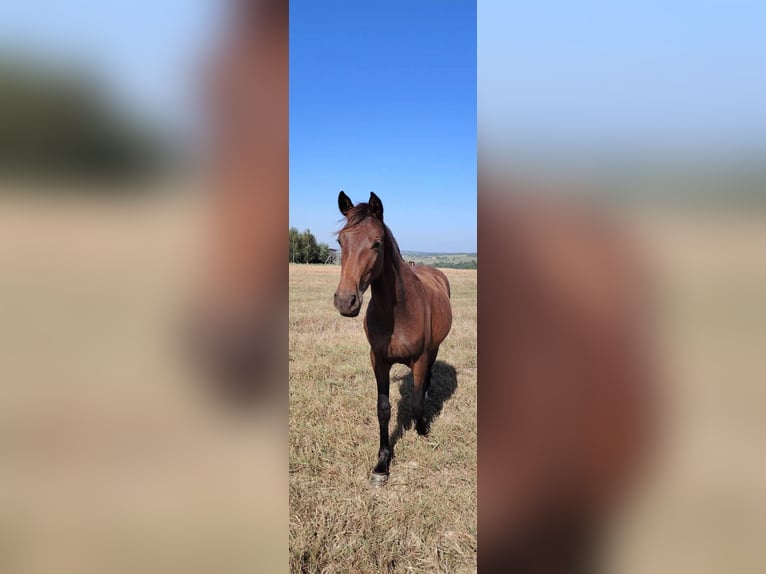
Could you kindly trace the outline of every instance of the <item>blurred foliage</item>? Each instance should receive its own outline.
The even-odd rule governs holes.
[[[296,263],[322,264],[334,261],[333,254],[327,244],[317,242],[315,237],[307,228],[303,233],[299,232],[297,228],[291,227],[289,230],[289,262]]]
[[[599,200],[670,207],[731,208],[766,208],[766,143],[753,142],[749,145],[694,148],[663,151],[661,147],[651,150],[625,148],[609,150],[601,148],[575,153],[526,153],[520,148],[515,148],[505,156],[491,156],[483,162],[484,167],[499,177],[506,177],[516,182],[518,189],[543,187],[554,193],[558,192],[574,195],[582,194]]]
[[[123,111],[82,71],[49,66],[6,58],[0,61],[0,177],[37,181],[131,181],[156,175],[170,164],[169,148],[163,144],[156,128]]]

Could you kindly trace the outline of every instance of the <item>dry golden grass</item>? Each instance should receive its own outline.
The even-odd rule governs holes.
[[[357,319],[342,318],[333,307],[332,298],[339,276],[339,266],[290,266],[290,572],[471,572],[476,570],[477,358],[477,271],[445,270],[452,285],[453,328],[440,349],[426,411],[443,401],[441,412],[434,418],[429,437],[421,437],[412,429],[406,430],[396,444],[389,482],[379,489],[369,486],[370,471],[377,457],[378,435],[376,407],[377,393],[362,322],[367,303]],[[400,416],[407,410],[412,386],[408,368],[397,364],[392,371],[391,395],[392,413],[390,432],[395,433]]]

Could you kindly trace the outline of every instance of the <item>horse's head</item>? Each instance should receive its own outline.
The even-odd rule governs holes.
[[[337,198],[341,213],[346,217],[346,223],[338,234],[338,242],[341,248],[341,278],[334,296],[334,305],[343,316],[356,317],[361,309],[363,294],[369,285],[380,275],[383,268],[385,228],[383,221],[383,206],[379,198],[372,192],[368,203],[361,203],[355,206],[342,190]]]

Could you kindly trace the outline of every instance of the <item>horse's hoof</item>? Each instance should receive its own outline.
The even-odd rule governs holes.
[[[387,483],[389,476],[387,473],[382,473],[372,472],[370,478],[370,482],[371,486],[377,487],[385,485]]]

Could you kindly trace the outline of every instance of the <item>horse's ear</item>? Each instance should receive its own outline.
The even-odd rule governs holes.
[[[349,197],[343,192],[345,191],[340,191],[338,198],[338,205],[341,212],[345,217],[352,208],[353,208],[353,204]]]
[[[369,202],[370,211],[372,215],[383,221],[383,206],[381,201],[377,195],[373,192],[371,192]]]

